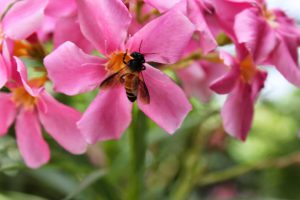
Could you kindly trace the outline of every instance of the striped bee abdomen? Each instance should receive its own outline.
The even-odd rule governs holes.
[[[126,76],[124,78],[124,85],[126,93],[128,99],[132,102],[136,101],[138,93],[138,91],[139,79],[138,74],[132,73],[128,73],[130,74],[126,74]]]

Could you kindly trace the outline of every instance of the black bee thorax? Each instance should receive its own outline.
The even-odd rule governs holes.
[[[124,62],[130,69],[131,70],[134,72],[140,72],[144,70],[145,70],[145,68],[143,64],[145,63],[145,60],[144,55],[138,52],[134,52],[130,54],[130,58],[131,57],[133,58],[128,61],[129,62]]]

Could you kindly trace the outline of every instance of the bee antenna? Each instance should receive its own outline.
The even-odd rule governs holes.
[[[159,54],[157,53],[143,53],[146,54]]]
[[[141,52],[141,48],[143,40],[142,39],[139,47],[139,54]]]

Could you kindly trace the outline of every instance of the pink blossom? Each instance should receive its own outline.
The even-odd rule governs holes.
[[[246,0],[240,1],[234,0],[214,0],[213,4],[219,22],[226,33],[235,43],[244,44],[253,57],[255,64],[267,64],[274,65],[281,74],[289,81],[296,86],[300,86],[300,72],[298,62],[297,46],[299,45],[299,30],[294,21],[286,16],[281,10],[267,10],[266,3],[262,0]]]
[[[215,27],[212,27],[216,30],[212,31],[218,34],[222,32],[225,32],[227,36],[229,36],[232,40],[236,41],[233,26],[234,26],[235,16],[242,11],[247,8],[252,7],[255,2],[255,0],[215,0],[211,1],[207,1],[206,5],[207,11],[206,17],[209,22],[213,22],[213,23]]]
[[[256,67],[250,54],[240,54],[238,58],[235,58],[225,52],[221,52],[220,57],[224,60],[224,64],[231,68],[230,69],[227,74],[217,80],[211,85],[211,89],[220,94],[229,94],[225,103],[222,109],[221,114],[223,120],[223,124],[226,131],[231,135],[241,140],[245,140],[250,129],[252,123],[254,111],[254,105],[260,91],[264,86],[264,82],[268,73],[260,70]]]
[[[20,1],[4,0],[0,6],[0,14],[1,18],[0,25],[0,88],[2,88],[9,78],[9,73],[10,69],[8,69],[9,65],[10,54],[9,45],[3,43],[12,43],[11,40],[21,40],[26,38],[30,36],[33,32],[37,30],[41,23],[44,15],[43,14],[44,9],[48,1],[46,0],[28,0]],[[7,8],[11,5],[13,6],[9,9]],[[6,42],[5,40],[10,40]]]
[[[45,9],[45,16],[42,24],[37,32],[38,36],[41,41],[48,41],[53,39],[54,48],[56,48],[61,44],[67,41],[71,41],[86,52],[89,53],[94,49],[90,43],[90,42],[86,40],[81,31],[79,25],[78,20],[77,9],[77,5],[75,0],[59,0],[61,1],[53,0],[49,0],[49,1]]]
[[[217,47],[217,43],[216,42],[213,34],[211,31],[212,26],[208,24],[206,14],[208,9],[206,6],[205,2],[202,0],[175,0],[171,1],[169,0],[165,1],[151,0],[146,0],[145,2],[152,6],[156,8],[161,12],[166,12],[170,10],[174,10],[179,11],[186,15],[196,27],[195,35],[203,52],[207,53],[211,51]]]
[[[9,37],[10,39],[17,40],[25,39],[38,29],[42,22],[44,15],[44,10],[49,0],[33,0],[11,1],[5,0],[3,5],[1,1],[0,11],[3,18],[0,23],[0,36],[2,32],[5,37]],[[13,6],[7,10],[7,7],[13,2]],[[5,13],[3,12],[8,11]]]
[[[182,66],[178,70],[177,68],[176,73],[182,84],[182,86],[187,95],[190,96],[195,97],[201,101],[206,103],[212,98],[213,92],[209,87],[212,82],[227,72],[227,67],[219,60],[217,52],[212,52],[206,55],[203,55],[198,43],[195,39],[192,39],[188,45],[187,45],[183,54],[184,57],[188,57],[191,55],[201,55],[199,61],[193,61],[186,66]]]
[[[27,166],[33,168],[37,168],[49,161],[50,157],[50,152],[49,147],[45,140],[42,138],[41,123],[45,129],[63,148],[72,153],[76,154],[80,154],[84,152],[86,148],[86,144],[80,132],[76,126],[76,122],[80,119],[81,115],[79,112],[74,109],[60,103],[52,97],[42,88],[45,81],[45,77],[33,79],[27,82],[27,74],[25,66],[19,58],[14,57],[11,64],[17,68],[19,77],[14,84],[9,86],[10,93],[0,92],[0,107],[2,111],[0,115],[0,135],[3,135],[7,133],[8,129],[15,120],[16,139],[21,154]]]
[[[194,63],[184,68],[177,71],[178,76],[182,82],[182,84],[183,88],[188,95],[191,96],[198,98],[201,101],[206,103],[210,100],[213,94],[213,92],[210,88],[210,84],[223,74],[225,73],[225,67],[223,64],[219,63],[214,63],[207,61],[202,61],[194,62]]]
[[[256,63],[259,64],[267,64],[274,65],[279,72],[289,81],[296,86],[300,86],[300,71],[298,63],[298,56],[297,47],[299,46],[300,30],[294,21],[286,16],[283,11],[277,10],[267,10],[265,3],[262,1],[254,7],[246,9],[237,15],[235,20],[234,29],[239,43],[243,43],[248,49],[253,56]]]
[[[114,73],[127,66],[122,62],[126,50],[126,59],[131,59],[130,54],[133,52],[140,52],[144,55],[147,62],[174,63],[181,57],[181,53],[191,38],[194,31],[194,27],[185,16],[178,12],[169,12],[154,20],[147,24],[127,40],[128,36],[128,28],[131,23],[131,16],[128,10],[122,1],[118,0],[102,1],[104,0],[77,0],[80,26],[82,31],[85,36],[106,58],[101,58],[88,55],[71,42],[67,42],[63,44],[48,56],[45,58],[45,64],[55,89],[66,94],[71,95],[89,91],[99,86],[107,75]],[[91,104],[78,123],[79,128],[85,136],[89,143],[94,143],[99,140],[115,139],[119,138],[129,125],[131,120],[131,115],[132,103],[127,99],[123,84],[118,84],[115,86],[101,91]],[[151,100],[149,104],[142,103],[138,95],[138,105],[142,111],[160,126],[168,132],[173,133],[181,124],[187,113],[191,110],[191,106],[180,88],[163,73],[147,64],[145,64],[146,70],[142,71],[143,77],[148,89]]]

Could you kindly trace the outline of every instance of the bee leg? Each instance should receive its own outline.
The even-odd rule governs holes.
[[[128,74],[127,73],[123,74],[121,77],[120,75],[120,79],[119,79],[121,83],[124,83],[125,81],[125,76]]]
[[[128,52],[127,48],[126,51],[123,57],[123,62],[126,66],[128,64],[125,60],[125,59],[127,55],[127,50]]]

